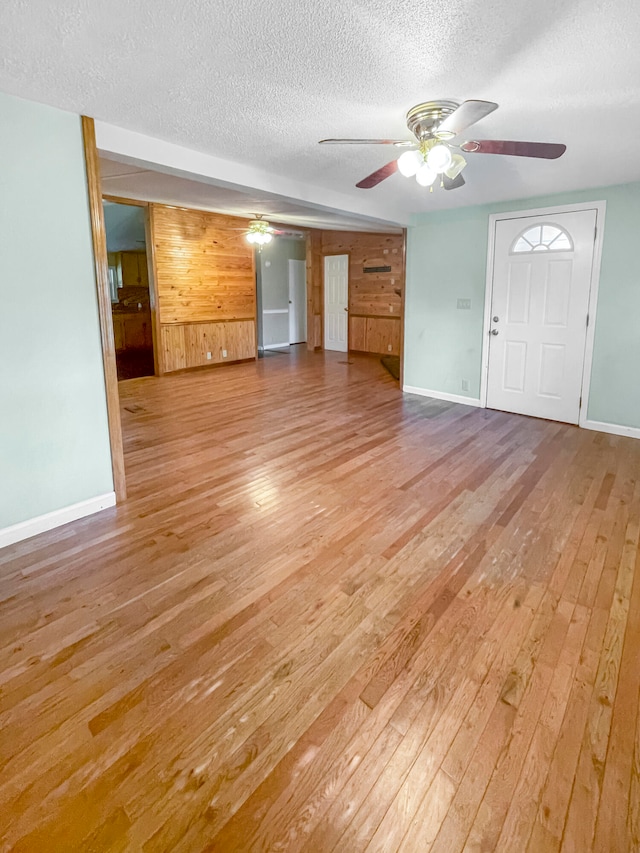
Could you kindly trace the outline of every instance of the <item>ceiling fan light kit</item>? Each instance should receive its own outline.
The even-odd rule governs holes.
[[[403,176],[408,177],[415,176],[419,169],[423,164],[423,158],[421,152],[418,150],[410,150],[405,152],[397,159],[398,169]]]
[[[245,235],[248,242],[256,245],[260,248],[265,245],[271,242],[273,235],[273,230],[268,221],[259,218],[250,221],[248,225],[248,230]]]
[[[415,177],[418,184],[423,187],[432,186],[437,177],[437,172],[432,169],[428,162],[424,162],[418,170]]]
[[[322,139],[321,144],[382,144],[400,147],[411,147],[397,158],[379,169],[356,184],[359,188],[370,189],[397,171],[406,177],[414,177],[421,186],[432,188],[437,176],[441,175],[441,185],[445,190],[457,189],[465,184],[461,172],[468,163],[459,152],[493,154],[548,159],[557,159],[565,152],[566,146],[562,144],[495,140],[468,140],[458,145],[450,142],[467,128],[498,108],[498,103],[478,100],[469,100],[459,103],[448,99],[421,103],[411,108],[407,114],[407,127],[414,135],[415,141],[384,139]]]

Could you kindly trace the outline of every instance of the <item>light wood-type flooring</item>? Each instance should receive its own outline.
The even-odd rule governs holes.
[[[308,354],[300,348],[259,362],[121,384],[129,500],[122,506],[0,551],[0,849],[44,853],[55,851],[259,851],[451,853],[458,851],[627,851],[640,849],[640,561],[640,442],[543,421],[402,394],[376,359],[332,353]]]

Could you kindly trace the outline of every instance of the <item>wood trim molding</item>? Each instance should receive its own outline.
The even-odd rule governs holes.
[[[160,331],[161,327],[156,284],[157,277],[155,251],[154,226],[154,205],[149,203],[145,223],[145,233],[151,310],[154,371],[156,376],[161,376],[165,374],[164,361],[164,356]]]
[[[405,333],[405,297],[407,284],[406,277],[406,259],[407,237],[407,229],[403,227],[402,260],[402,280],[401,303],[400,315],[401,323],[400,332],[399,361],[399,377],[400,387],[402,388],[404,384],[404,355]]]
[[[108,270],[107,249],[98,155],[96,145],[94,119],[82,115],[81,120],[86,168],[89,206],[93,244],[99,319],[100,324],[112,466],[115,493],[117,502],[126,500],[126,485],[118,387]]]
[[[349,312],[349,317],[353,318],[372,319],[388,319],[400,321],[402,319],[401,315],[397,314],[367,314],[361,313]]]
[[[105,201],[121,204],[136,206],[145,207],[149,206],[150,202],[143,200],[139,200],[106,194],[103,194],[102,197]]]
[[[253,280],[254,281],[253,298],[254,299],[253,306],[254,332],[255,352],[254,359],[257,363],[259,352],[259,331],[258,327],[260,320],[258,316],[258,289],[257,266],[256,250],[254,249],[251,260]]]
[[[187,325],[191,326],[198,325],[205,325],[213,323],[231,323],[255,321],[257,317],[249,315],[249,316],[228,318],[222,319],[212,319],[181,321],[159,322],[159,326],[167,327],[168,326],[183,326]]]

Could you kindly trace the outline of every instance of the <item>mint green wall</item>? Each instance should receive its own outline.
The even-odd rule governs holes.
[[[0,93],[0,530],[7,526],[113,491],[105,394],[80,117]]]
[[[629,184],[415,216],[412,227],[408,228],[404,383],[409,386],[477,398],[480,392],[482,333],[488,236],[488,216],[493,213],[605,200],[606,208],[602,261],[588,417],[593,420],[640,428],[640,384],[636,375],[640,361],[640,256],[636,250],[640,229],[640,183]],[[458,298],[471,298],[471,310],[461,310],[456,307]],[[469,391],[463,390],[463,379],[469,382]]]
[[[260,310],[271,309],[288,309],[289,295],[289,260],[306,260],[306,245],[304,239],[277,237],[256,256],[259,258],[260,274],[258,278]],[[289,338],[289,314],[267,314],[262,317],[261,337],[259,334],[259,344],[266,346],[287,342]]]
[[[306,260],[306,245],[304,239],[277,237],[263,249],[259,256],[261,269],[263,309],[279,309],[288,308],[289,291],[288,266],[289,259],[298,260]]]

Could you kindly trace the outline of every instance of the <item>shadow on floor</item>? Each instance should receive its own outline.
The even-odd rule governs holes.
[[[383,356],[380,360],[385,369],[391,374],[393,378],[399,381],[400,377],[400,358],[397,356]]]
[[[153,350],[144,348],[123,350],[116,353],[116,360],[118,380],[123,380],[154,375],[154,369]]]

